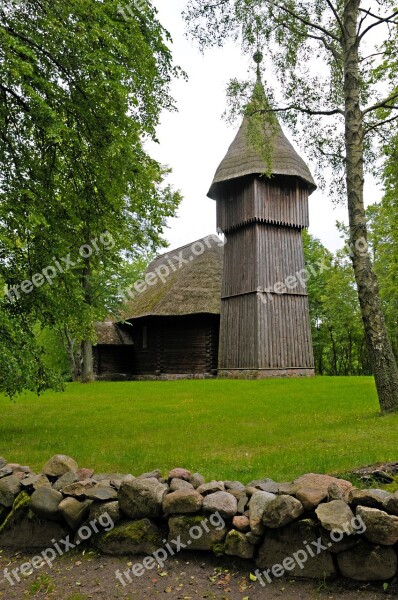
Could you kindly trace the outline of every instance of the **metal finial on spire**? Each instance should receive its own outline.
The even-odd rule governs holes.
[[[263,55],[262,53],[258,48],[253,57],[254,62],[257,64],[257,78],[259,82],[261,80],[261,76],[260,65],[261,64],[263,60]]]

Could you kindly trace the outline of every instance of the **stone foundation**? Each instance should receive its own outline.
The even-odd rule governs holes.
[[[315,377],[315,369],[260,369],[256,370],[246,369],[220,369],[218,372],[218,377],[222,379],[240,379],[255,380],[273,378],[287,378],[310,377]]]
[[[27,549],[45,548],[48,556],[65,538],[75,545],[90,545],[103,553],[113,555],[147,555],[143,562],[163,561],[180,550],[199,550],[249,559],[248,568],[263,585],[282,576],[322,578],[343,576],[358,581],[381,581],[385,583],[397,576],[398,526],[398,495],[379,489],[357,489],[348,481],[321,474],[306,474],[292,482],[278,483],[266,477],[245,484],[238,481],[206,481],[201,475],[176,467],[165,476],[158,470],[136,476],[123,473],[99,474],[88,468],[80,468],[72,458],[57,454],[47,462],[40,473],[34,473],[27,467],[0,459],[0,548]]]

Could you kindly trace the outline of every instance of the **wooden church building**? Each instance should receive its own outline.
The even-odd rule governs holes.
[[[264,123],[264,136],[272,145],[270,169],[249,136],[249,119],[245,117],[236,137],[218,168],[208,194],[217,203],[217,227],[225,236],[224,243],[214,235],[159,257],[149,265],[139,291],[135,290],[119,323],[98,324],[98,342],[95,348],[96,371],[99,378],[160,378],[217,376],[222,377],[255,378],[298,376],[312,376],[314,371],[307,291],[303,275],[304,259],[301,231],[309,225],[308,197],[317,188],[309,169],[288,140],[277,122],[272,127]]]

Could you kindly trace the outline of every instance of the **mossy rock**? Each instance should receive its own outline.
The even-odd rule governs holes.
[[[249,559],[253,558],[254,554],[255,547],[251,544],[246,535],[236,530],[231,530],[228,534],[225,541],[224,550],[225,554],[233,556],[237,556],[245,559]]]
[[[224,556],[225,552],[225,549],[224,544],[215,544],[212,549],[213,553],[216,557],[220,557]]]
[[[146,518],[135,521],[129,521],[118,524],[110,532],[104,532],[93,538],[93,544],[102,552],[106,554],[117,555],[122,555],[151,554],[163,545],[164,532],[150,520]]]
[[[22,491],[16,498],[11,509],[12,510],[6,509],[4,510],[8,510],[8,514],[5,519],[2,523],[0,527],[0,539],[6,532],[10,531],[22,521],[27,515],[29,511],[30,496],[26,491]]]
[[[17,497],[14,502],[11,510],[0,527],[0,547],[9,548],[27,549],[34,548],[46,548],[52,545],[52,538],[62,539],[70,532],[61,525],[53,522],[41,520],[30,511],[30,495],[23,490]]]
[[[208,517],[201,515],[195,516],[177,516],[169,518],[169,543],[179,538],[188,550],[213,550],[218,544],[222,545],[228,532],[228,529],[223,521],[216,523],[214,520],[215,515],[212,515],[214,526]]]

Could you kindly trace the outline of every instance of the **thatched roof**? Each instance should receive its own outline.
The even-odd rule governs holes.
[[[217,200],[219,184],[248,175],[267,173],[268,169],[266,163],[250,140],[248,133],[248,117],[244,117],[242,124],[226,155],[218,167],[207,197]],[[274,133],[269,125],[264,125],[266,139],[272,140],[273,145],[271,174],[275,175],[296,176],[308,184],[311,194],[317,187],[307,165],[295,150],[283,132],[278,122]]]
[[[146,316],[168,316],[198,314],[220,314],[222,270],[223,270],[223,247],[219,238],[215,235],[211,235],[158,257],[148,265],[145,275],[151,274],[164,273],[164,282],[157,276],[154,285],[146,285],[145,290],[140,293],[133,289],[135,296],[128,304],[122,315],[124,321]],[[200,253],[203,247],[204,251]]]
[[[127,345],[132,344],[132,340],[128,334],[128,332],[119,325],[115,323],[110,321],[100,322],[95,323],[95,330],[97,338],[97,345]]]

